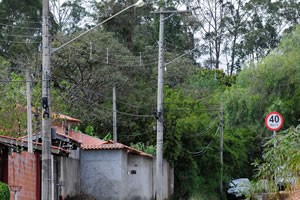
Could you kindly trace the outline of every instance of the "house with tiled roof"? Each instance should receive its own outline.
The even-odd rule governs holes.
[[[155,157],[133,148],[120,143],[114,143],[111,141],[105,141],[71,129],[69,125],[80,123],[80,120],[64,115],[56,113],[53,117],[51,134],[52,142],[52,179],[51,183],[54,199],[64,199],[82,193],[88,194],[96,199],[139,199],[155,199],[155,186],[154,182],[155,174]],[[41,133],[36,133],[33,137],[35,154],[30,154],[25,151],[27,147],[27,137],[17,138],[6,138],[0,135],[0,160],[1,164],[0,173],[0,180],[6,182],[13,190],[13,186],[18,186],[20,190],[15,193],[11,191],[12,200],[16,193],[20,199],[36,200],[40,199],[41,167]],[[173,193],[173,169],[164,161],[163,173],[164,177],[163,189],[164,197],[167,198]],[[26,174],[31,174],[31,178],[27,180]],[[28,169],[27,164],[32,167]],[[18,148],[19,153],[16,153]]]
[[[70,131],[68,136],[80,143],[80,176],[81,192],[88,194],[100,200],[101,199],[135,199],[148,200],[155,198],[155,158],[151,155],[138,150],[123,144],[110,141],[106,141],[75,131]],[[174,180],[173,175],[173,170],[165,160],[164,165],[164,177],[165,177],[163,185],[164,197],[167,199],[173,192],[173,184]]]

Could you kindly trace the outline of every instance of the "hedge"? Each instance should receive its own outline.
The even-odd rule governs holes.
[[[10,191],[8,185],[4,183],[0,182],[0,199],[3,200],[10,200]]]

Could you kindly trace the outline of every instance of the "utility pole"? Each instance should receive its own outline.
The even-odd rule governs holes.
[[[151,12],[154,13],[159,13],[160,15],[159,38],[158,61],[158,78],[157,101],[157,117],[156,115],[157,123],[157,132],[156,155],[156,181],[155,185],[156,191],[156,199],[159,200],[163,200],[164,198],[163,191],[163,187],[162,183],[164,182],[163,165],[163,120],[164,122],[163,113],[163,88],[164,80],[163,80],[165,64],[164,61],[164,23],[165,17],[164,19],[165,14],[172,14],[172,15],[180,13],[187,13],[191,11],[178,11],[174,10],[170,11],[165,11],[163,7],[161,7],[159,12]]]
[[[223,192],[223,142],[224,138],[222,137],[224,137],[223,132],[223,106],[221,102],[220,109],[220,193],[222,198]]]
[[[117,141],[117,120],[116,111],[117,113],[116,106],[116,89],[114,85],[113,90],[113,140],[115,144]]]
[[[28,142],[28,151],[29,153],[33,153],[32,133],[32,118],[31,101],[31,85],[30,87],[31,81],[30,74],[28,68],[26,71],[26,87],[27,105],[27,124]]]
[[[57,48],[51,49],[50,43],[49,24],[49,0],[43,0],[42,19],[43,26],[42,31],[42,53],[43,51],[42,60],[42,105],[43,109],[42,118],[42,176],[42,200],[52,200],[52,189],[51,185],[52,179],[51,174],[52,170],[51,163],[51,111],[50,107],[51,103],[50,98],[50,79],[51,75],[50,68],[50,58],[51,54],[61,49],[100,26],[120,14],[131,8],[136,7],[140,7],[144,5],[144,3],[142,0],[138,0],[136,3],[129,6],[108,18],[104,20],[100,23],[80,34]]]
[[[163,7],[161,7],[160,10],[160,16],[159,37],[159,41],[158,62],[158,80],[157,101],[157,131],[156,164],[156,196],[157,200],[162,200],[163,198],[162,190],[163,174],[163,85],[164,63],[164,53],[163,55],[164,47],[164,18]]]
[[[52,200],[52,183],[51,174],[52,170],[51,161],[51,135],[50,102],[50,75],[51,77],[50,68],[50,58],[51,48],[50,44],[49,23],[49,0],[43,0],[42,19],[42,78],[42,106],[43,110],[42,117],[42,193],[41,200]]]

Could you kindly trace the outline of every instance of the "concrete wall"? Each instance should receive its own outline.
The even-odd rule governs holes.
[[[131,200],[146,200],[153,199],[154,195],[153,184],[153,170],[152,165],[153,159],[148,157],[137,155],[132,154],[128,154],[128,169],[126,185],[127,185],[127,195],[126,199]]]
[[[174,170],[165,159],[163,162],[163,170],[162,177],[163,175],[162,192],[163,195],[162,195],[164,199],[168,199],[174,192]],[[155,186],[156,172],[156,160],[154,157],[153,162],[153,177],[154,185],[153,189],[154,191],[154,195],[155,197],[156,190]]]
[[[126,195],[126,184],[124,184],[125,175],[127,172],[127,168],[125,164],[127,160],[126,154],[121,150],[86,150],[88,151],[83,150],[81,153],[81,160],[80,164],[81,170],[81,191],[85,193],[93,196],[97,199],[114,200],[124,199],[124,195]]]
[[[174,188],[174,172],[172,168],[170,166],[166,160],[164,160],[163,163],[163,191],[163,197],[166,199],[173,194]]]
[[[61,194],[63,198],[67,197],[68,196],[73,196],[80,193],[80,161],[77,159],[75,159],[67,157],[59,157],[59,164],[57,169],[58,169],[56,173],[58,178],[56,180],[57,192],[54,194]]]
[[[80,148],[79,147],[75,150],[71,150],[70,155],[69,153],[68,157],[71,158],[79,160],[80,158]]]
[[[155,159],[153,158],[127,153],[125,150],[83,150],[81,153],[80,169],[81,167],[81,191],[87,194],[91,195],[97,199],[114,200],[150,200],[155,198]],[[163,163],[163,195],[166,200],[173,192],[174,188],[174,178],[173,171],[165,160]]]

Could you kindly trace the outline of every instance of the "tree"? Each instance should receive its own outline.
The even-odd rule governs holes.
[[[297,64],[300,56],[295,56],[299,51],[295,38],[297,38],[299,34],[299,29],[298,27],[294,33],[285,37],[285,38],[277,49],[275,50],[258,65],[258,67],[251,67],[240,73],[237,80],[237,84],[230,89],[227,93],[226,104],[228,111],[228,119],[229,125],[239,124],[244,125],[253,123],[262,126],[264,117],[270,111],[276,110],[286,116],[285,123],[286,127],[293,125],[297,120],[299,118],[297,105],[299,89],[297,85],[297,81],[296,77],[300,70]]]
[[[276,47],[279,43],[281,39],[284,32],[288,31],[298,23],[299,23],[299,17],[297,13],[299,9],[299,2],[293,0],[277,1],[262,1],[252,0],[245,5],[245,9],[253,12],[247,23],[247,30],[243,36],[243,42],[242,47],[244,56],[240,57],[253,64],[268,55],[270,51]]]
[[[227,73],[231,75],[235,72],[240,72],[242,63],[244,57],[244,53],[241,49],[243,45],[242,38],[246,31],[246,26],[248,22],[252,12],[253,11],[245,9],[245,8],[248,3],[247,1],[235,0],[237,1],[227,1],[225,5],[229,11],[226,16],[224,22],[225,20],[226,31],[229,31],[224,37],[225,41],[224,48],[227,64]]]
[[[225,17],[228,12],[223,1],[214,0],[210,1],[199,0],[195,1],[195,5],[191,4],[190,5],[193,11],[193,13],[198,19],[198,32],[201,36],[204,42],[200,41],[201,47],[203,50],[202,54],[207,54],[208,58],[205,63],[205,66],[211,69],[215,68],[216,69],[220,69],[220,60],[222,52],[222,44],[223,36],[225,29]]]
[[[94,5],[95,7],[95,1],[88,2],[84,0],[70,0],[62,2],[59,0],[50,0],[50,8],[52,15],[53,18],[55,22],[54,27],[61,33],[65,33],[69,34],[74,33],[82,28],[86,26],[90,26],[92,24],[81,24],[83,18],[88,18],[88,17],[92,18],[92,13],[88,12],[86,8],[88,7],[93,8]]]
[[[149,16],[142,17],[142,13],[151,9],[152,4],[149,1],[144,7],[136,9],[130,9],[125,12],[120,16],[112,19],[103,25],[106,31],[113,32],[115,33],[121,43],[127,46],[131,51],[134,46],[134,40],[133,42],[134,34],[135,30],[136,32],[136,27],[144,21],[142,20],[149,20]],[[97,4],[98,13],[97,18],[100,22],[104,20],[118,12],[135,3],[136,2],[131,0],[129,1],[120,0],[118,1],[102,1]]]
[[[262,145],[269,140],[270,132],[265,129],[264,119],[269,112],[274,111],[280,112],[284,117],[284,128],[296,126],[300,117],[298,105],[300,94],[300,89],[297,84],[300,71],[299,64],[299,39],[300,30],[298,26],[295,31],[291,34],[286,35],[281,42],[278,48],[274,50],[255,67],[251,67],[243,70],[237,78],[236,84],[227,90],[224,95],[225,105],[225,126],[229,128],[234,134],[243,135],[248,138],[249,143],[244,143],[249,147],[246,147],[249,154],[248,164],[253,163],[255,160],[267,162],[262,167],[269,166],[268,160],[265,160],[268,153],[269,159],[273,159],[268,149],[272,142],[268,142],[267,150],[263,153]],[[253,171],[248,165],[250,171],[248,174],[252,175]],[[280,149],[285,147],[281,146]]]
[[[37,47],[41,39],[40,35],[41,31],[41,12],[42,6],[40,0],[26,0],[21,2],[16,0],[3,0],[0,4],[0,28],[1,32],[0,37],[0,55],[9,58],[13,55],[24,53],[29,49]]]
[[[113,86],[115,85],[119,96],[127,96],[138,88],[138,81],[142,81],[145,77],[145,69],[139,58],[131,54],[128,49],[115,40],[112,33],[101,31],[92,32],[70,45],[58,53],[53,55],[52,63],[54,67],[53,70],[53,77],[56,87],[66,94],[66,100],[72,108],[74,113],[81,116],[82,121],[93,121],[98,126],[94,126],[97,133],[100,130],[110,130],[112,115],[111,109],[112,101],[111,95]],[[65,41],[70,39],[68,37],[60,39],[60,41]]]
[[[219,148],[220,140],[218,128],[219,124],[219,110],[222,92],[227,86],[230,81],[223,72],[204,69],[197,69],[181,85],[165,87],[164,98],[164,109],[165,113],[164,124],[164,156],[168,161],[174,165],[175,173],[175,188],[176,186],[175,198],[180,198],[187,199],[198,194],[201,197],[207,195],[211,198],[218,199],[220,194],[215,194],[219,187],[220,167]],[[241,176],[247,174],[249,169],[248,152],[249,145],[253,139],[252,137],[241,137],[241,135],[234,132],[229,129],[224,135],[224,141],[225,181],[230,179],[235,174],[240,174]],[[240,130],[245,136],[247,130]],[[242,169],[239,173],[234,169]],[[192,183],[188,185],[183,184],[187,182]]]

